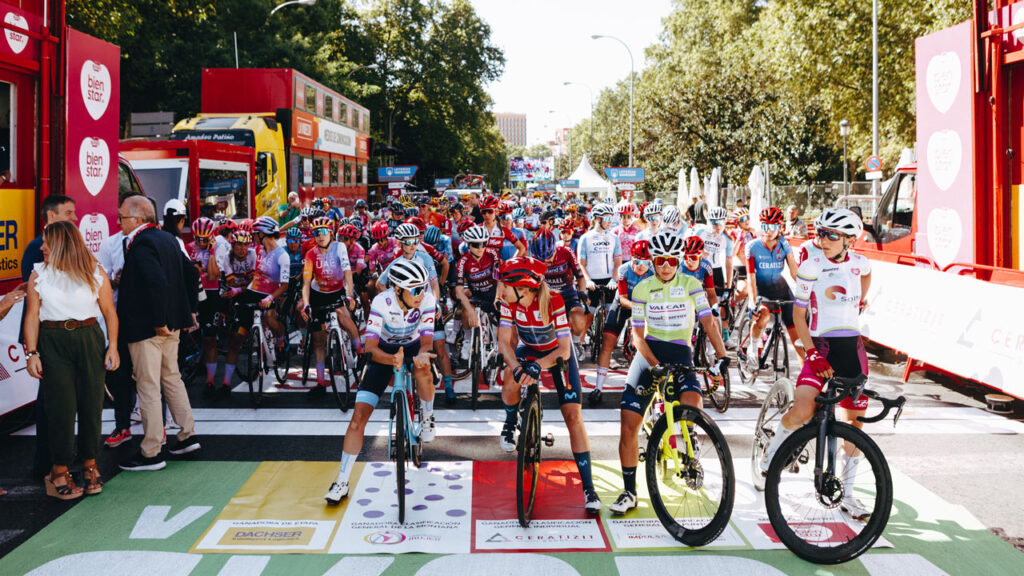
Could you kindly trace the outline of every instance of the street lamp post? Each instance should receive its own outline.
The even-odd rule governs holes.
[[[588,140],[588,153],[592,154],[593,119],[593,92],[589,85],[577,82],[565,81],[562,86],[570,86],[572,85],[581,86],[587,89],[590,97],[590,113],[589,124],[590,124]]]
[[[633,167],[633,127],[634,105],[634,60],[630,48],[624,41],[614,36],[606,35],[596,34],[591,36],[594,40],[603,38],[612,39],[617,41],[625,47],[629,56],[631,69],[630,74],[630,109],[629,132],[629,165]]]
[[[358,67],[352,70],[347,74],[346,73],[345,79],[347,80],[351,75],[360,70],[375,70],[379,69],[379,65],[375,63],[374,64],[364,65]]]
[[[850,129],[850,123],[845,118],[840,121],[840,131],[843,141],[843,171],[844,195],[849,195],[848,180],[848,169],[847,146],[847,139]]]
[[[279,10],[287,6],[292,5],[313,6],[316,2],[316,0],[290,0],[277,6],[271,11],[270,16],[271,16]]]

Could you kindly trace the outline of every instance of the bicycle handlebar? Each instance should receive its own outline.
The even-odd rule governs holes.
[[[881,401],[883,405],[883,410],[874,416],[870,417],[860,416],[857,418],[859,422],[870,423],[877,422],[883,420],[887,416],[891,409],[896,408],[897,411],[894,417],[894,428],[897,423],[902,413],[906,398],[902,395],[894,399],[885,398],[880,396],[877,392],[870,390],[864,390],[865,395],[871,398]]]
[[[831,388],[837,392],[834,396],[825,397],[819,396],[815,398],[815,402],[824,406],[836,404],[851,396],[855,401],[862,395],[882,402],[884,409],[873,417],[858,416],[856,420],[866,423],[873,423],[883,420],[893,408],[897,409],[894,421],[894,427],[901,416],[906,399],[903,395],[894,399],[884,398],[877,391],[866,389],[867,375],[861,374],[856,377],[850,378],[835,376],[829,381],[833,384],[839,384]]]

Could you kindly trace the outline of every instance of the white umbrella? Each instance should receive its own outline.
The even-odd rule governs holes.
[[[689,195],[691,199],[695,199],[699,197],[701,192],[700,187],[700,181],[698,173],[697,168],[692,166],[690,176],[690,193]]]
[[[710,179],[707,197],[707,203],[709,207],[716,207],[720,205],[719,198],[719,192],[721,173],[721,167],[716,167],[712,172]]]
[[[680,168],[678,175],[678,183],[676,205],[679,209],[681,213],[685,213],[687,206],[686,201],[687,189],[686,168]]]
[[[755,165],[748,179],[748,184],[750,191],[749,209],[752,226],[759,227],[759,215],[763,204],[764,184],[764,178],[760,165]]]

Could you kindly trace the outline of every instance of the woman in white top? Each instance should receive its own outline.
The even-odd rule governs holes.
[[[55,222],[44,228],[42,249],[44,262],[36,264],[28,283],[24,332],[28,373],[33,377],[40,379],[46,407],[52,468],[45,480],[47,494],[62,500],[78,499],[83,494],[97,494],[102,491],[102,480],[95,461],[101,446],[101,416],[105,375],[104,370],[115,370],[119,364],[117,349],[118,324],[109,280],[98,262],[88,250],[77,228],[69,222]],[[75,485],[67,467],[74,461],[76,414],[79,428],[79,454],[83,461],[84,488]],[[104,351],[104,336],[96,320],[101,314],[104,318],[110,343]]]

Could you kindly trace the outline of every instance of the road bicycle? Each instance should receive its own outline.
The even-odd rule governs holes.
[[[764,478],[760,469],[760,461],[775,435],[782,418],[791,407],[795,397],[795,382],[789,378],[780,378],[772,386],[765,398],[760,409],[752,445],[751,464],[751,470],[752,482],[758,491],[764,491]],[[800,466],[806,464],[810,457],[804,450],[796,459],[792,465],[794,471],[798,471]]]
[[[744,384],[749,384],[756,380],[761,370],[772,367],[772,380],[776,381],[781,376],[789,379],[790,373],[786,329],[782,319],[782,307],[794,302],[790,300],[771,300],[759,297],[753,309],[744,316],[737,328],[738,336],[737,356],[739,373]],[[771,318],[761,337],[760,352],[755,365],[748,362],[752,327],[755,323],[752,314],[754,310],[759,310],[762,305],[768,308]]]
[[[905,401],[903,396],[893,399],[883,398],[876,392],[865,388],[867,377],[862,375],[855,378],[834,377],[826,382],[823,394],[815,398],[817,405],[814,417],[783,442],[772,459],[764,481],[766,509],[770,523],[779,539],[800,558],[820,564],[837,564],[854,559],[869,549],[882,534],[891,512],[893,493],[891,473],[884,456],[874,441],[865,432],[835,418],[835,406],[848,396],[856,400],[861,395],[881,401],[883,409],[873,417],[857,417],[860,422],[879,422],[895,408],[894,427],[902,412]],[[845,465],[841,471],[837,463],[841,450],[845,453],[848,442],[860,456],[859,463],[852,472]],[[813,455],[813,466],[799,466],[803,454]],[[847,521],[858,508],[863,510],[861,520]]]
[[[715,382],[706,371],[701,374],[703,382],[702,395],[709,400],[718,412],[724,412],[728,409],[731,396],[731,385],[728,371],[724,371],[721,375],[721,382]],[[702,323],[698,322],[692,338],[692,349],[694,353],[694,363],[695,367],[707,368],[713,365],[717,359]]]
[[[504,367],[504,360],[499,351],[497,339],[497,321],[479,306],[475,306],[479,326],[470,330],[462,329],[461,337],[457,337],[450,349],[451,355],[460,355],[465,343],[465,338],[470,338],[470,360],[459,370],[453,369],[452,380],[460,380],[469,377],[471,381],[471,409],[476,411],[480,387],[483,382],[495,382]]]
[[[521,389],[521,397],[518,409],[518,424],[519,432],[516,449],[517,453],[516,496],[518,520],[522,527],[527,528],[531,522],[542,455],[542,443],[551,448],[555,439],[551,433],[541,436],[541,423],[543,419],[543,410],[538,380]],[[554,368],[562,374],[563,382],[567,382],[568,374],[567,363],[559,357]]]
[[[596,290],[599,304],[595,307],[593,320],[586,333],[589,349],[589,354],[592,362],[596,363],[600,354],[601,348],[603,344],[603,336],[608,308],[610,304],[607,300],[608,296],[608,289],[614,287],[614,279],[607,285],[597,285]],[[589,304],[589,293],[586,297]]]
[[[674,539],[689,546],[701,546],[713,541],[723,532],[729,521],[735,497],[735,478],[730,451],[726,439],[715,423],[700,409],[682,404],[678,401],[679,387],[689,374],[707,373],[709,369],[677,364],[661,364],[651,369],[653,390],[637,390],[641,396],[655,393],[663,400],[664,411],[651,426],[646,449],[643,454],[647,483],[652,506],[662,524]]]
[[[342,330],[336,314],[337,304],[332,304],[307,310],[310,320],[303,338],[302,386],[306,386],[311,362],[315,354],[313,339],[313,335],[320,330],[326,330],[328,337],[325,356],[325,371],[338,407],[344,413],[348,411],[350,393],[361,367],[353,353],[348,335]],[[313,318],[325,317],[326,321],[314,330]]]
[[[235,307],[252,311],[253,322],[242,344],[240,361],[237,365],[237,372],[241,380],[248,384],[250,400],[256,408],[260,407],[263,397],[264,376],[272,370],[276,360],[272,334],[269,330],[264,328],[263,321],[264,310],[259,307],[259,301],[248,303],[236,303]]]
[[[419,468],[422,461],[422,444],[420,440],[420,434],[422,427],[422,419],[417,419],[418,407],[417,393],[412,374],[412,360],[408,359],[399,367],[395,367],[391,396],[389,421],[388,452],[391,459],[395,462],[396,471],[399,523],[404,525],[405,513],[406,482],[405,477],[407,464],[411,460],[414,468]]]

